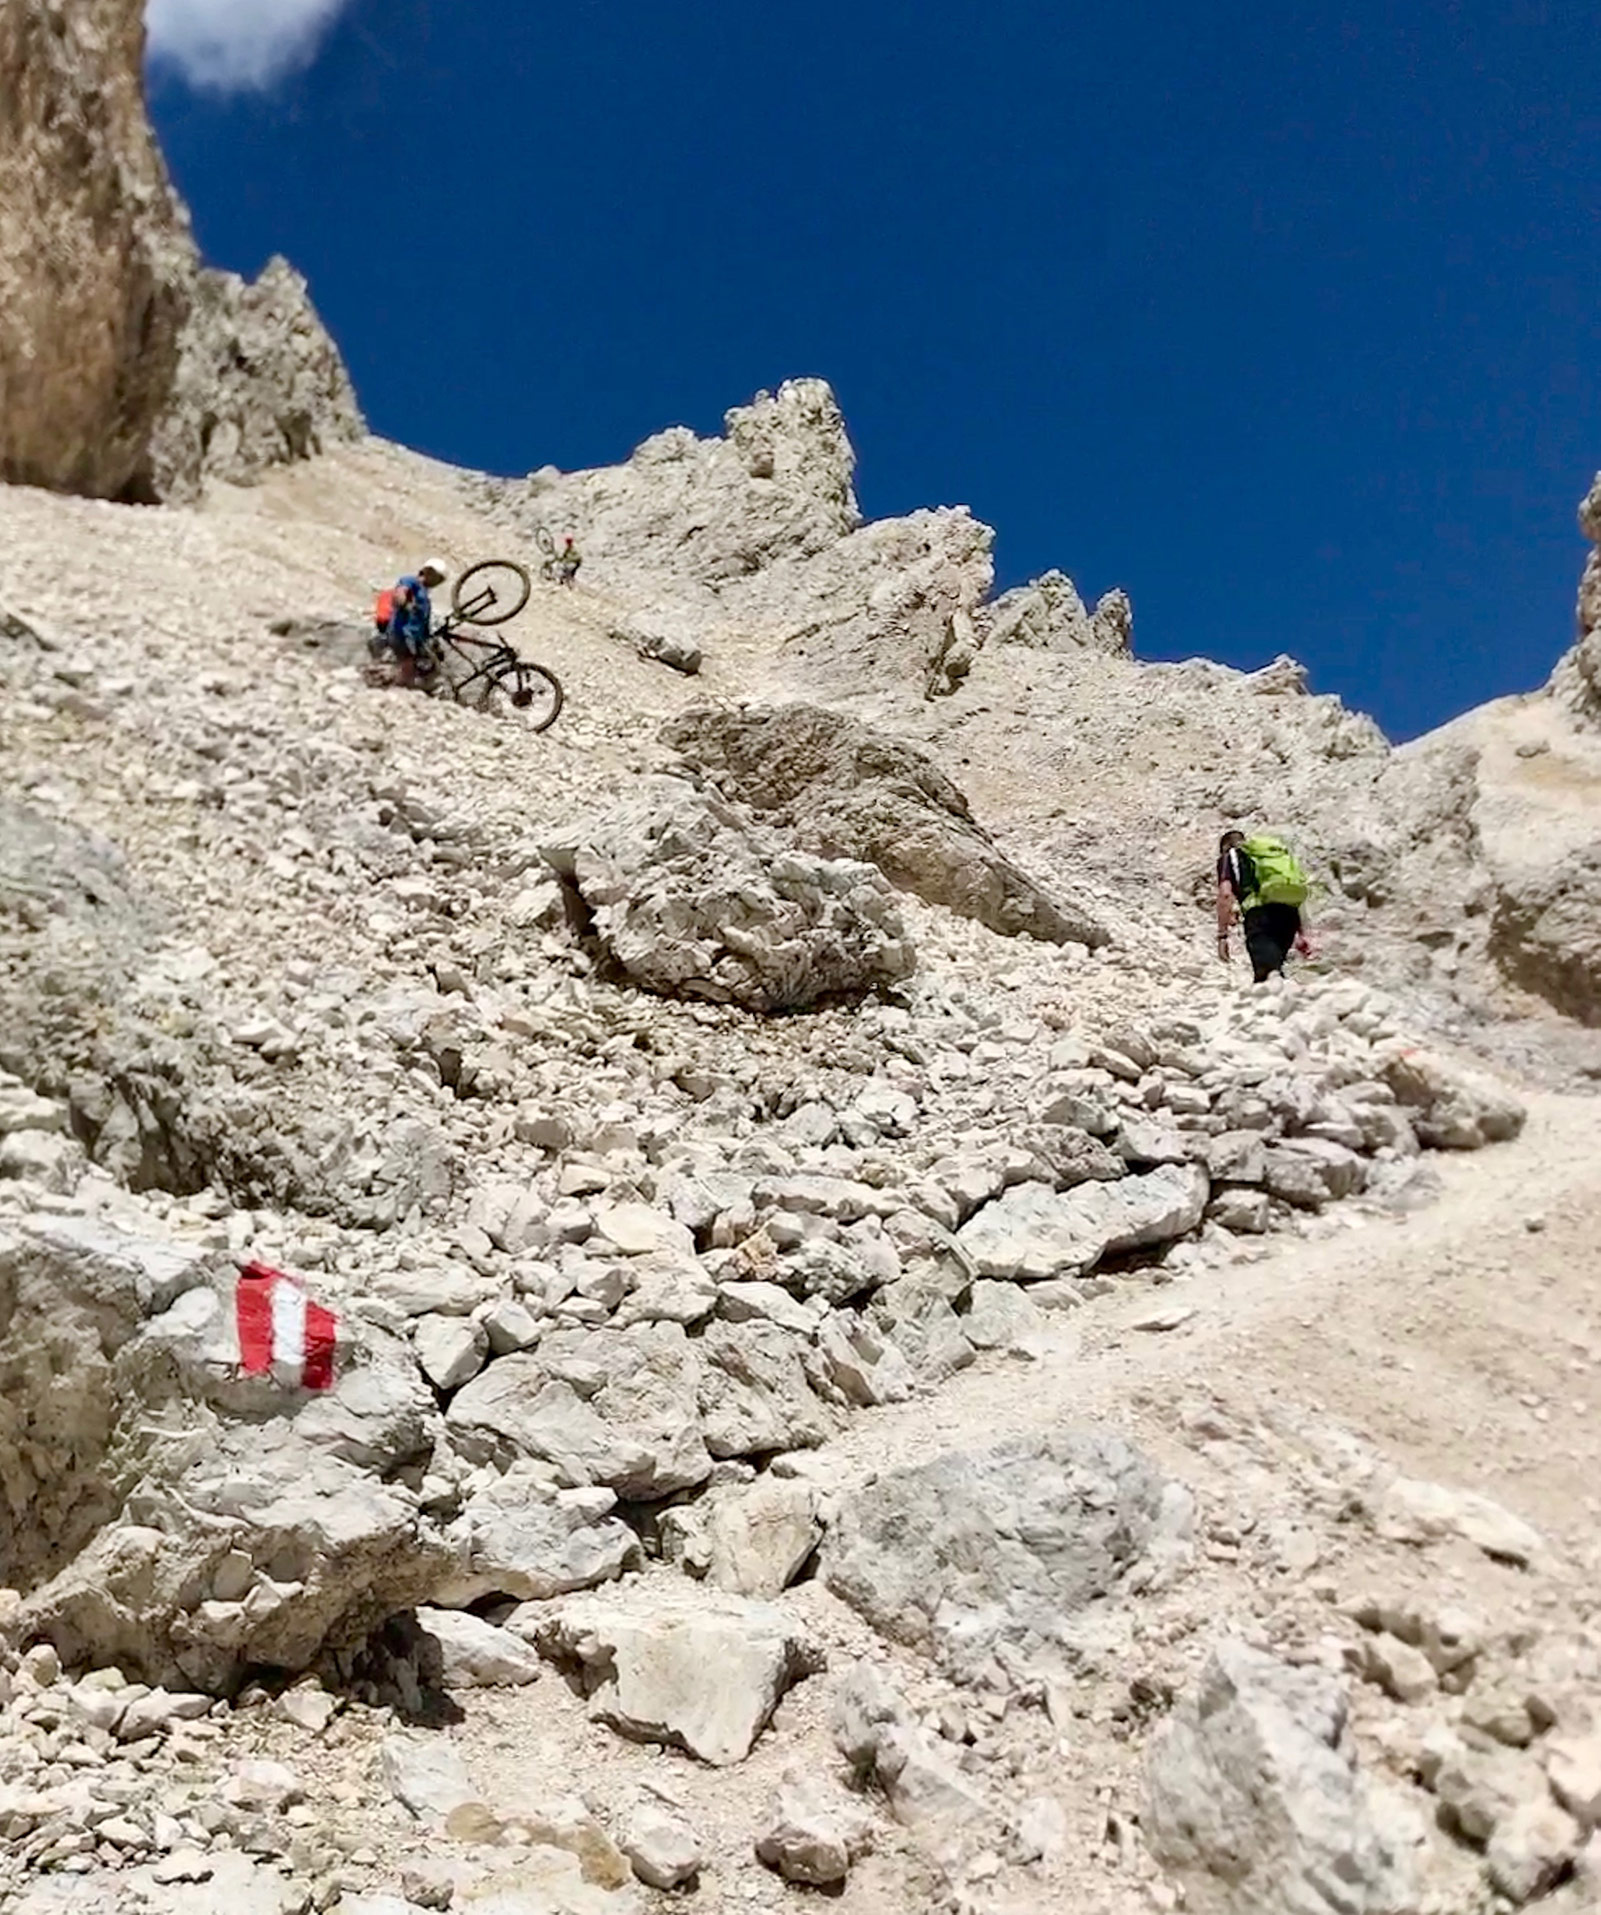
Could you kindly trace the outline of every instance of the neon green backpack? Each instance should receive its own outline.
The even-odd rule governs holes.
[[[1278,904],[1300,907],[1309,895],[1309,881],[1294,854],[1286,844],[1276,836],[1263,834],[1246,839],[1242,849],[1252,865],[1253,879],[1248,900],[1252,904]]]

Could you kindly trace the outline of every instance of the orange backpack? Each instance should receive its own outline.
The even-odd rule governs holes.
[[[374,607],[374,621],[378,630],[387,632],[393,615],[394,597],[393,587],[379,591],[376,596]]]

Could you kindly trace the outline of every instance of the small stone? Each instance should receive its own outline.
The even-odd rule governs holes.
[[[295,1773],[284,1764],[270,1760],[244,1760],[236,1765],[232,1775],[223,1785],[221,1792],[223,1800],[238,1808],[271,1814],[281,1812],[292,1804],[304,1800],[305,1792]]]
[[[669,1214],[642,1203],[598,1205],[593,1213],[596,1234],[620,1254],[626,1256],[642,1256],[658,1251],[677,1251],[687,1255],[693,1255],[695,1241],[690,1231]]]
[[[573,1141],[573,1129],[567,1118],[543,1112],[531,1106],[526,1106],[519,1110],[514,1121],[514,1134],[518,1141],[552,1153],[567,1149]]]
[[[153,1881],[158,1885],[197,1884],[209,1881],[215,1872],[214,1864],[205,1854],[194,1848],[176,1850],[156,1862],[151,1871]]]
[[[1576,1820],[1550,1800],[1531,1799],[1519,1803],[1496,1827],[1486,1846],[1486,1869],[1492,1884],[1515,1903],[1522,1904],[1543,1894],[1564,1876],[1582,1844],[1583,1834]]]
[[[541,1670],[538,1655],[523,1639],[465,1610],[447,1610],[422,1607],[416,1611],[419,1630],[433,1644],[439,1657],[439,1677],[446,1689],[525,1685],[537,1680]]]
[[[111,1817],[97,1825],[95,1832],[98,1839],[121,1849],[143,1849],[151,1846],[146,1831],[126,1817]]]
[[[1432,1665],[1422,1651],[1385,1632],[1363,1639],[1357,1646],[1356,1655],[1359,1672],[1398,1701],[1413,1703],[1421,1700],[1437,1688],[1437,1678]]]
[[[314,1734],[323,1733],[339,1708],[337,1699],[319,1688],[301,1685],[287,1691],[273,1704],[273,1711],[278,1717]]]
[[[1553,1736],[1543,1750],[1549,1785],[1558,1802],[1588,1831],[1601,1824],[1601,1732],[1582,1735],[1577,1734]]]
[[[479,1800],[461,1757],[451,1743],[441,1737],[419,1733],[388,1736],[379,1748],[379,1775],[391,1794],[420,1820],[441,1826],[454,1809]]]
[[[483,1325],[473,1319],[456,1315],[430,1314],[418,1318],[414,1326],[415,1347],[419,1365],[432,1384],[441,1391],[450,1392],[471,1380],[483,1367],[489,1352],[489,1337]]]
[[[758,1859],[788,1881],[813,1887],[834,1888],[844,1882],[854,1861],[865,1853],[871,1838],[871,1823],[852,1802],[815,1779],[792,1771],[784,1780],[774,1798],[767,1825],[755,1844]]]
[[[21,1660],[22,1671],[40,1688],[50,1688],[60,1679],[62,1671],[59,1655],[51,1643],[38,1643],[27,1650]]]
[[[1024,1804],[1016,1822],[1015,1837],[1019,1859],[1025,1863],[1039,1861],[1050,1864],[1066,1852],[1070,1833],[1067,1816],[1060,1802],[1050,1797],[1036,1797]]]
[[[541,1323],[523,1302],[513,1298],[505,1298],[497,1301],[486,1310],[480,1319],[493,1355],[500,1356],[531,1347],[540,1340]]]
[[[649,1887],[668,1890],[692,1884],[703,1866],[700,1845],[692,1829],[679,1818],[648,1805],[635,1810],[624,1830],[620,1845],[636,1877]]]
[[[1526,1703],[1522,1698],[1502,1689],[1470,1694],[1464,1706],[1462,1718],[1465,1725],[1509,1747],[1524,1748],[1535,1738],[1535,1726]]]
[[[1198,1313],[1196,1308],[1191,1306],[1171,1306],[1143,1314],[1132,1321],[1129,1327],[1136,1331],[1152,1333],[1164,1333],[1181,1327],[1195,1318]]]

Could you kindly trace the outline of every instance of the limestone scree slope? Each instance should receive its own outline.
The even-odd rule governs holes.
[[[1257,673],[1138,663],[1126,597],[1087,607],[1060,573],[995,599],[987,528],[956,508],[864,524],[834,396],[810,378],[736,408],[716,440],[670,429],[612,471],[490,480],[357,435],[356,420],[154,485],[145,424],[114,441],[61,411],[37,362],[7,423],[62,458],[8,453],[0,532],[0,1906],[9,1910],[534,1915],[794,1908],[815,1894],[851,1911],[1414,1915],[1596,1906],[1601,1782],[1595,1583],[1598,1225],[1595,589],[1550,684],[1398,750],[1282,660]],[[539,563],[541,527],[585,553],[571,590],[540,578],[506,636],[562,677],[568,703],[546,732],[513,707],[398,690],[366,655],[370,591],[427,553]],[[1210,851],[1234,819],[1290,829],[1316,876],[1316,958],[1260,990],[1214,954]],[[138,35],[39,5],[0,26],[0,78],[38,101],[107,59],[121,193],[167,194],[126,64]],[[245,1263],[269,1266],[273,1363],[247,1362],[238,1299]],[[305,1357],[311,1306],[335,1319],[331,1385]],[[299,326],[268,279],[259,315],[277,343]]]

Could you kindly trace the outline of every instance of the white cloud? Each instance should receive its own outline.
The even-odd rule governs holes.
[[[146,16],[151,56],[157,62],[172,66],[193,86],[224,91],[263,89],[312,60],[321,38],[348,0],[147,0]]]

